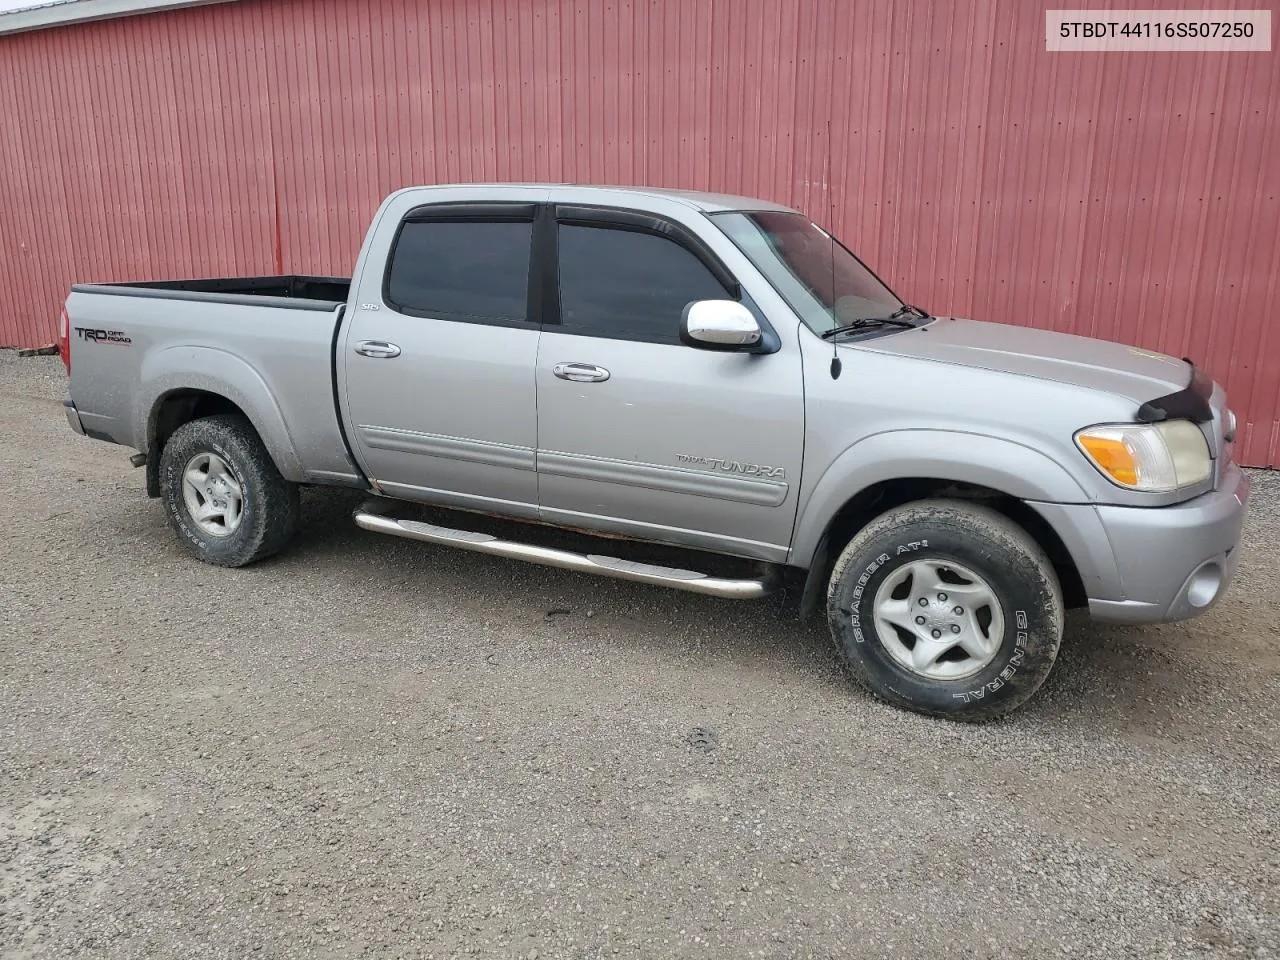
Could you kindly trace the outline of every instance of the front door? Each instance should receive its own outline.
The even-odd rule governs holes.
[[[803,396],[798,345],[784,342],[779,352],[763,355],[716,352],[681,344],[678,321],[689,301],[730,297],[705,248],[677,239],[688,231],[666,230],[656,220],[648,230],[624,214],[611,221],[609,211],[558,208],[557,229],[560,323],[544,327],[537,358],[539,512],[546,521],[776,561],[785,561],[795,516],[803,443]]]
[[[394,496],[520,516],[536,517],[537,489],[534,459],[536,412],[533,376],[540,329],[528,309],[534,203],[451,203],[423,206],[406,212],[386,256],[386,276],[370,262],[356,297],[340,350],[352,443],[364,469],[381,489]]]

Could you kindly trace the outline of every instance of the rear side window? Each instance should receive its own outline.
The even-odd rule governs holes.
[[[504,322],[527,320],[532,223],[528,222],[429,220],[403,223],[388,267],[387,300],[395,309],[411,315],[450,320]]]
[[[693,300],[726,298],[726,290],[695,254],[672,240],[657,235],[616,228],[561,224],[558,233],[561,330],[568,333],[661,343],[679,343],[679,326],[683,308]]]

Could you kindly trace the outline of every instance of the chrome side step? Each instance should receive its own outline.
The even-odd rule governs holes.
[[[398,519],[358,509],[354,516],[358,526],[366,530],[492,555],[536,563],[574,571],[627,580],[729,599],[756,599],[772,592],[773,584],[769,576],[758,579],[724,579],[693,571],[642,563],[606,556],[577,553],[497,538],[489,534],[443,527],[419,521]]]

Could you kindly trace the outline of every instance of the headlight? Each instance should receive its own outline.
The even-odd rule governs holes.
[[[1171,492],[1203,482],[1211,476],[1212,466],[1207,443],[1199,428],[1189,420],[1172,420],[1154,424],[1103,425],[1086,428],[1075,434],[1076,442],[1097,469],[1118,486],[1148,492]]]

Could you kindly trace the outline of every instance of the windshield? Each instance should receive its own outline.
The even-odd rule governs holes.
[[[799,213],[761,211],[712,214],[717,224],[775,287],[779,293],[813,331],[820,334],[835,327],[861,319],[888,317],[903,306],[902,301],[850,252],[821,228]]]

